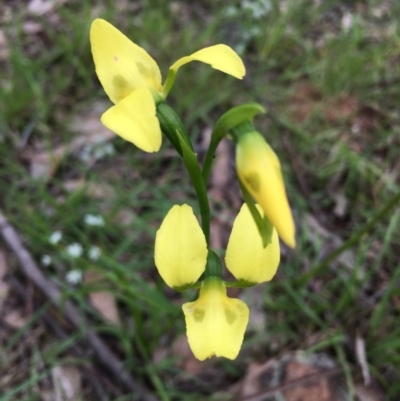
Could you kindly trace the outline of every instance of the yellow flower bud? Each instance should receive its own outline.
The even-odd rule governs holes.
[[[240,136],[237,146],[236,159],[236,166],[239,179],[263,210],[267,218],[276,229],[279,235],[286,244],[293,248],[295,247],[295,227],[290,207],[287,198],[279,160],[275,153],[258,132],[254,131]]]

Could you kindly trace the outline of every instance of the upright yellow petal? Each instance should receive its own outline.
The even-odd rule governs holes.
[[[102,115],[101,120],[105,126],[126,140],[132,143],[145,152],[154,152],[158,151],[161,145],[162,137],[159,122],[156,116],[156,107],[152,96],[149,90],[143,88],[133,92],[114,106],[109,109]]]
[[[150,88],[158,92],[162,91],[161,78],[161,74],[158,65],[150,55],[143,49],[135,44],[111,24],[101,19],[97,19],[92,22],[90,33],[90,39],[93,57],[98,77],[105,91],[113,103],[117,103],[135,90],[141,88]]]
[[[200,292],[198,300],[193,302],[185,303],[182,307],[185,316],[188,340],[190,347],[196,358],[202,361],[213,356],[221,357],[225,357],[232,360],[236,358],[240,350],[249,316],[249,310],[246,304],[239,299],[229,298],[226,294],[226,289],[224,284],[220,278],[216,277],[209,277],[203,282]]]
[[[159,230],[157,231],[155,245],[155,263],[160,274],[169,287],[175,288],[182,287],[196,282],[204,271],[206,265],[208,252],[205,237],[193,212],[192,208],[185,204],[181,206],[177,205],[172,207],[163,221]]]
[[[227,269],[239,280],[244,280],[251,283],[259,283],[271,280],[277,270],[280,260],[280,249],[278,236],[275,227],[273,230],[270,244],[264,249],[262,241],[255,222],[246,204],[244,204],[235,220],[228,244],[225,258]],[[258,210],[262,213],[261,207],[257,205]]]
[[[240,79],[242,79],[245,74],[245,68],[241,59],[234,50],[227,46],[222,44],[218,44],[198,51],[189,56],[184,57],[175,62],[170,68],[176,72],[181,66],[192,61],[199,61],[211,65],[212,68],[216,69]]]
[[[278,158],[274,152],[264,139],[258,132],[255,131],[241,136],[237,145],[236,158],[236,163],[237,173],[240,180],[263,210],[267,218],[276,229],[279,235],[286,244],[293,248],[295,247],[295,227],[290,207],[288,202],[283,180],[280,163]]]

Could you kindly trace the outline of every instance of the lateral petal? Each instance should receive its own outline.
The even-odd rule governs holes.
[[[253,283],[259,283],[271,280],[276,273],[280,260],[280,250],[279,241],[276,229],[274,227],[272,232],[271,243],[264,249],[262,241],[255,222],[246,204],[244,204],[234,222],[233,227],[228,243],[225,260],[228,270],[239,280],[243,280]],[[257,205],[258,210],[263,214],[261,207]]]
[[[158,65],[150,55],[142,48],[136,45],[116,28],[105,20],[97,19],[92,22],[90,33],[90,39],[93,57],[98,77],[105,91],[113,103],[117,103],[124,98],[137,89],[145,87],[152,88],[159,92],[162,90],[161,79],[161,74]]]
[[[154,100],[149,90],[142,88],[133,92],[104,113],[101,118],[102,123],[108,128],[126,140],[132,143],[145,152],[155,152],[159,150],[162,141],[160,125],[156,115],[156,108]]]
[[[192,61],[199,61],[211,65],[212,68],[216,69],[240,79],[242,79],[245,74],[245,68],[241,59],[233,49],[228,46],[221,44],[220,44],[202,49],[189,56],[184,57],[175,62],[170,68],[176,72],[181,66]]]
[[[206,265],[208,252],[205,237],[195,216],[191,207],[185,204],[181,206],[177,205],[172,207],[163,221],[156,235],[155,246],[155,264],[160,274],[169,287],[175,288],[182,287],[196,282],[204,271]]]

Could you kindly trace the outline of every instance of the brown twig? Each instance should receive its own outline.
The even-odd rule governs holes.
[[[15,229],[10,225],[0,210],[0,233],[8,247],[12,250],[19,260],[22,271],[35,285],[54,305],[58,307],[68,320],[78,329],[85,327],[85,335],[88,344],[93,350],[100,362],[124,387],[127,391],[136,392],[139,396],[138,400],[149,401],[156,401],[157,399],[143,386],[132,378],[125,370],[121,362],[118,358],[102,339],[91,329],[87,327],[87,323],[80,313],[78,309],[71,301],[63,302],[61,292],[53,282],[45,277],[28,251],[23,245],[19,235]]]

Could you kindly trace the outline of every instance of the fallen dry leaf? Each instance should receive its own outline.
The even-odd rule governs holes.
[[[9,54],[9,52],[7,40],[3,30],[1,28],[0,31],[0,61],[3,61],[8,60]]]
[[[67,1],[68,0],[31,0],[28,4],[27,8],[28,12],[34,15],[39,16],[46,14],[54,10],[56,7],[61,5]]]
[[[120,325],[120,322],[118,310],[114,296],[110,292],[106,291],[99,291],[90,293],[89,298],[92,304],[99,313],[103,316],[106,321],[115,325]],[[101,273],[93,270],[88,270],[90,271],[85,272],[83,281],[87,283],[92,283],[101,282],[104,278]]]
[[[22,327],[27,323],[28,319],[27,317],[23,316],[21,310],[13,309],[14,310],[7,311],[7,313],[3,318],[3,319],[6,323],[12,327],[17,328],[17,329]]]
[[[385,396],[370,387],[368,387],[361,385],[355,385],[354,391],[356,396],[357,396],[357,401],[383,401],[385,400]]]
[[[73,401],[77,400],[82,399],[81,376],[77,367],[69,365],[71,366],[56,366],[51,370],[52,379],[54,390],[54,401]]]
[[[205,369],[205,363],[199,361],[194,357],[193,353],[190,348],[186,335],[180,335],[175,341],[172,346],[172,355],[180,357],[181,361],[180,366],[184,371],[192,375],[197,375]]]
[[[42,31],[43,31],[43,25],[40,23],[36,21],[32,21],[28,20],[23,23],[23,30],[25,34],[30,35],[34,35]]]
[[[30,13],[39,16],[44,14],[52,10],[54,6],[54,2],[49,0],[31,0],[29,3],[27,8]]]
[[[313,354],[309,355],[301,351],[287,354],[279,359],[270,360],[262,364],[253,363],[249,365],[246,375],[242,381],[240,394],[241,398],[251,401],[259,401],[266,400],[267,395],[271,396],[275,394],[279,394],[279,398],[283,401],[340,401],[337,376],[340,371],[336,367],[335,362],[327,356],[323,354]],[[335,375],[331,374],[333,371]]]
[[[338,401],[340,399],[333,395],[329,384],[329,380],[323,377],[306,384],[294,386],[283,391],[287,401]],[[285,382],[289,382],[294,380],[303,378],[309,375],[315,374],[319,372],[319,369],[307,364],[302,364],[296,361],[292,361],[287,364],[285,372]]]
[[[263,364],[253,363],[249,363],[245,377],[242,381],[241,388],[241,396],[244,398],[257,394],[266,389],[265,387],[260,385],[260,379],[264,374],[269,372],[275,366],[276,362],[275,360],[271,360]]]

